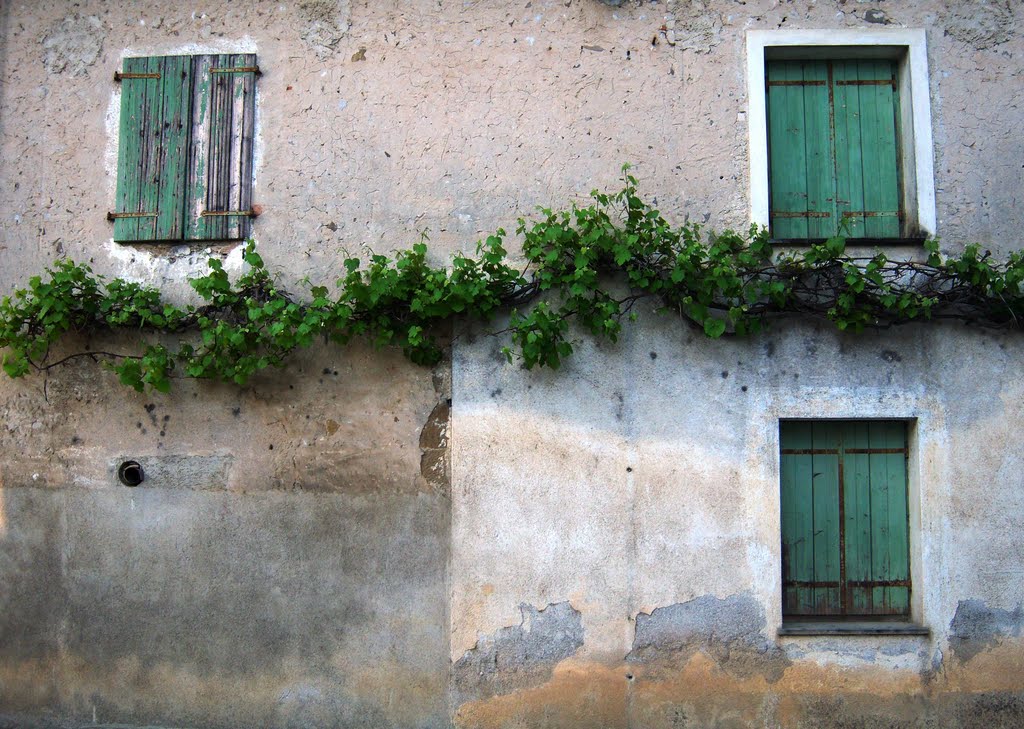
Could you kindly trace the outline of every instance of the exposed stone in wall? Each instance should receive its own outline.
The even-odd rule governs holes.
[[[946,12],[943,19],[946,33],[958,40],[978,50],[986,50],[1011,40],[1016,34],[1016,23],[1013,6],[1019,0],[980,0],[975,2],[965,3],[954,3]]]
[[[435,406],[423,428],[420,435],[421,463],[421,475],[426,479],[428,484],[446,490],[449,482],[447,450],[448,442],[448,427],[450,415],[450,405],[447,400],[443,400]]]
[[[584,637],[581,614],[567,601],[548,605],[540,610],[525,604],[520,606],[522,619],[519,625],[505,627],[493,634],[479,638],[476,646],[464,654],[454,665],[454,685],[458,704],[541,684],[549,679],[556,664],[572,655],[583,645]]]
[[[699,651],[714,659],[726,670],[739,676],[747,676],[757,673],[764,674],[768,680],[778,680],[789,662],[779,647],[764,636],[766,621],[763,607],[752,595],[733,595],[723,599],[707,595],[686,602],[655,609],[650,615],[642,613],[637,616],[634,644],[626,660],[633,662],[655,662],[669,657],[677,664]]]
[[[723,26],[721,14],[712,8],[710,0],[692,0],[688,2],[676,4],[670,18],[665,23],[667,41],[681,48],[698,53],[707,53],[720,43]]]
[[[1014,610],[1008,610],[989,607],[984,601],[977,600],[960,601],[953,619],[950,624],[950,647],[954,656],[965,663],[1005,638],[1020,638],[1024,633],[1024,607],[1020,603]]]
[[[105,33],[101,21],[95,15],[81,16],[76,14],[67,16],[48,30],[41,41],[44,51],[43,60],[46,71],[52,74],[68,73],[73,76],[80,76],[86,74],[88,68],[95,64],[102,51]]]
[[[110,485],[117,485],[117,470],[120,463],[130,460],[137,460],[142,468],[145,478],[143,482],[147,488],[169,488],[197,490],[212,490],[223,489],[227,487],[230,470],[234,459],[228,454],[201,455],[195,454],[181,454],[135,458],[130,454],[112,459]]]
[[[349,27],[349,0],[299,0],[297,6],[302,23],[299,33],[302,40],[308,43],[320,60],[325,60],[333,54]]]

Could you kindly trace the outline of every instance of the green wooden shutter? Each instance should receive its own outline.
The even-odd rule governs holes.
[[[252,206],[252,152],[255,111],[255,56],[250,54],[198,56],[193,58],[193,112],[188,174],[188,208],[186,214],[187,238],[193,240],[242,240],[249,235],[250,219],[247,214]]]
[[[898,101],[894,63],[884,60],[854,60],[846,61],[772,61],[766,65],[771,209],[770,222],[772,236],[781,239],[824,238],[844,231],[849,237],[899,237],[901,228],[898,129]]]
[[[118,241],[174,240],[183,238],[184,172],[189,131],[189,108],[190,70],[187,57],[164,57],[160,58],[127,58],[123,61],[119,154],[114,239]]]
[[[910,590],[906,472],[906,427],[902,421],[785,421],[780,424],[780,455],[782,523],[783,613],[792,616],[877,615],[907,615],[909,607]]]
[[[252,163],[255,110],[255,56],[250,54],[228,55],[178,56],[125,59],[123,64],[118,174],[114,230],[114,240],[124,242],[200,240],[239,240],[249,236],[252,201]]]
[[[771,187],[771,231],[775,238],[811,238],[828,237],[835,229],[834,166],[829,114],[829,94],[827,65],[823,62],[786,61],[769,63],[767,67],[767,95],[769,126],[769,156]]]

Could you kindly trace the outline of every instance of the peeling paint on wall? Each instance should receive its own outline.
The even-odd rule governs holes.
[[[1024,606],[1018,604],[1014,610],[1008,610],[990,607],[982,600],[963,600],[958,603],[956,612],[950,624],[950,647],[954,656],[962,662],[968,662],[980,653],[989,649],[1002,640],[1008,638],[1020,638],[1024,633]]]
[[[504,694],[524,688],[541,684],[550,678],[555,665],[574,654],[584,643],[584,632],[581,615],[568,601],[549,605],[539,610],[527,604],[520,605],[522,619],[519,625],[505,627],[491,635],[480,638],[475,647],[465,653],[453,666],[454,686],[458,703]]]
[[[765,637],[766,621],[763,605],[752,595],[731,595],[723,599],[708,594],[689,601],[655,609],[649,614],[640,613],[637,617],[633,647],[627,657],[627,661],[649,663],[671,658],[674,663],[684,662],[695,653],[702,652],[719,663],[724,670],[741,677],[761,673],[770,681],[778,680],[790,662],[779,647]]]

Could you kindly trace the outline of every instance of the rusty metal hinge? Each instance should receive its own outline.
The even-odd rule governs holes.
[[[231,216],[244,217],[257,217],[259,213],[251,209],[250,210],[238,211],[209,211],[205,210],[200,213],[200,217],[227,217]]]
[[[846,211],[842,213],[842,217],[846,218],[857,217],[893,217],[902,218],[903,216],[902,211]]]
[[[259,76],[263,74],[258,66],[252,66],[250,67],[240,67],[234,68],[226,67],[210,68],[210,74],[221,73],[229,74],[236,73],[253,73]]]
[[[826,218],[831,217],[831,213],[827,212],[809,211],[792,212],[782,211],[771,211],[770,216],[776,218]]]
[[[107,219],[112,221],[124,218],[135,218],[158,217],[158,213],[154,212],[107,212]]]
[[[124,73],[116,71],[115,70],[114,77],[115,82],[119,82],[125,79],[161,79],[161,73]]]

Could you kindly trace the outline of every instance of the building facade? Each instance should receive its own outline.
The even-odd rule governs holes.
[[[854,335],[815,320],[784,318],[752,337],[710,340],[650,303],[614,346],[581,336],[559,372],[509,366],[491,329],[456,321],[447,358],[431,370],[364,343],[317,347],[241,386],[177,379],[170,394],[134,392],[87,358],[0,387],[0,725],[20,727],[107,725],[202,727],[1011,727],[1024,725],[1024,462],[1020,333],[934,322]],[[975,241],[1001,259],[1019,249],[1024,183],[1024,7],[1012,0],[889,2],[775,0],[379,2],[311,0],[172,3],[39,0],[0,3],[0,289],[6,296],[59,257],[88,262],[97,272],[155,285],[181,303],[213,255],[234,275],[242,270],[240,238],[250,236],[284,288],[334,284],[347,257],[404,248],[428,233],[430,260],[439,264],[538,207],[562,207],[597,189],[615,189],[625,161],[668,219],[744,230],[753,220],[792,246],[842,230],[911,259],[924,258],[920,237],[937,236],[950,255]],[[70,350],[131,347],[127,335],[66,342]],[[129,489],[117,477],[125,461],[141,463],[146,481]]]

